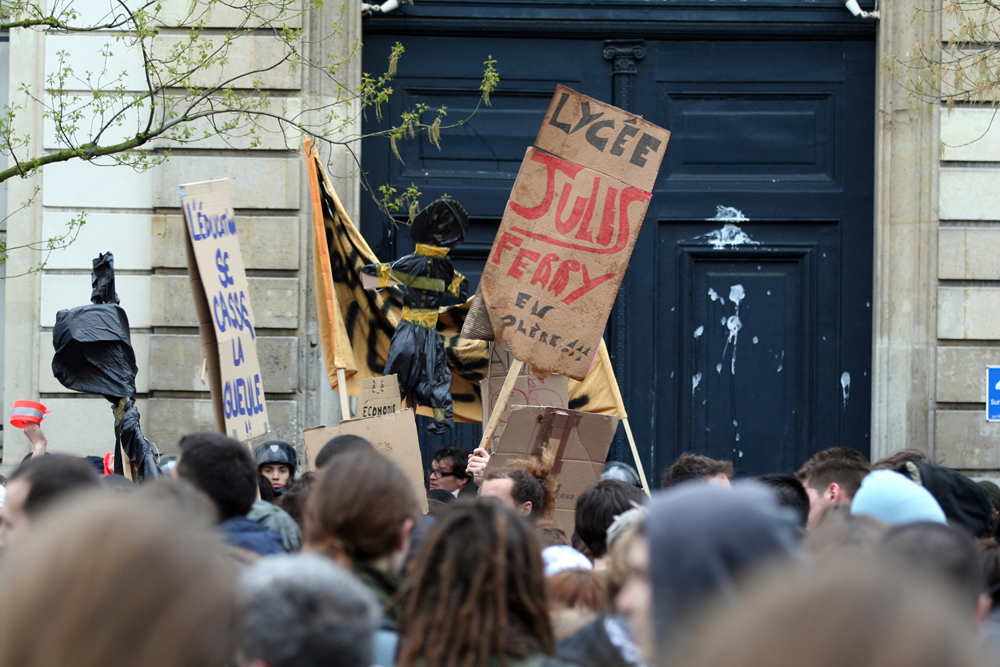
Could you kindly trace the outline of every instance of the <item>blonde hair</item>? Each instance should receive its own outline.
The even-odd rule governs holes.
[[[166,503],[137,496],[107,496],[99,492],[57,509],[31,525],[31,532],[5,555],[0,578],[5,603],[0,608],[0,663],[6,667],[50,667],[58,664],[79,667],[218,667],[234,658],[236,611],[235,567],[226,560],[221,539]]]

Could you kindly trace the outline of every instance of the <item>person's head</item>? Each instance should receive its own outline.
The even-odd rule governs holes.
[[[397,663],[400,667],[465,665],[485,667],[492,657],[504,654],[509,657],[522,658],[539,653],[551,654],[554,649],[539,545],[531,525],[510,509],[496,502],[478,499],[459,503],[432,527],[424,538],[401,594],[400,635],[401,650]]]
[[[350,573],[317,554],[264,558],[244,573],[241,580],[240,605],[242,612],[239,637],[240,653],[244,664],[271,667],[371,667],[373,636],[380,620],[380,611],[373,595]]]
[[[769,487],[775,492],[779,504],[794,509],[800,517],[802,528],[806,527],[810,511],[810,500],[806,490],[803,485],[795,476],[781,473],[773,473],[760,476],[756,479]]]
[[[188,522],[210,529],[215,527],[219,521],[217,506],[208,495],[186,480],[166,477],[161,477],[138,485],[136,496],[144,501],[163,505],[167,510],[184,516]]]
[[[570,540],[563,529],[554,520],[542,519],[535,522],[536,532],[539,538],[540,545],[543,549],[550,546],[570,546]]]
[[[179,443],[181,453],[175,468],[177,476],[190,482],[209,496],[215,503],[222,521],[235,517],[244,516],[249,512],[257,495],[257,470],[254,460],[246,446],[233,439],[220,434],[207,432],[184,436]]]
[[[317,475],[313,472],[307,472],[300,476],[286,488],[281,496],[277,499],[276,504],[288,513],[296,522],[300,528],[304,528],[304,515],[306,503],[310,494]]]
[[[730,481],[734,473],[733,464],[729,461],[712,459],[706,456],[689,453],[682,453],[668,469],[664,471],[661,481],[661,488],[668,488],[689,480],[704,479],[714,484],[726,487],[731,486]]]
[[[257,481],[259,499],[273,504],[275,500],[275,493],[277,490],[272,485],[271,481],[262,474],[258,474]]]
[[[373,445],[367,440],[359,436],[345,434],[333,438],[324,445],[316,456],[315,465],[317,472],[321,470],[335,457],[341,454],[358,450],[375,451]]]
[[[1000,544],[993,538],[977,539],[976,546],[983,564],[984,582],[984,589],[991,598],[994,609],[1000,608]]]
[[[604,557],[607,552],[607,531],[617,516],[637,506],[643,505],[646,500],[645,494],[638,488],[617,480],[602,480],[588,488],[578,497],[575,516],[575,529],[590,551],[594,558]]]
[[[916,463],[929,462],[934,462],[923,452],[916,449],[904,449],[896,452],[879,460],[872,465],[872,470],[888,470],[895,469],[908,462]]]
[[[404,563],[410,542],[410,534],[420,512],[412,484],[399,467],[372,449],[345,453],[333,458],[318,476],[306,505],[304,541],[308,550],[324,554],[347,568],[356,562],[367,563],[388,571],[399,571]]]
[[[891,526],[899,526],[911,523],[928,522],[946,524],[946,517],[940,506],[929,491],[899,473],[888,470],[879,470],[871,473],[866,477],[851,503],[851,514],[871,516]]]
[[[535,457],[511,463],[509,467],[488,470],[484,476],[479,493],[480,497],[493,497],[517,512],[534,520],[541,518],[553,518],[559,485],[551,475],[552,469],[551,464],[544,463]]]
[[[297,470],[297,455],[293,447],[288,443],[278,440],[263,443],[254,450],[254,457],[260,474],[267,479],[276,495],[280,495],[281,491],[290,483],[294,481]]]
[[[29,459],[16,469],[7,482],[5,503],[0,508],[0,550],[5,550],[25,536],[31,522],[47,508],[72,495],[99,487],[99,480],[91,465],[82,459],[65,455],[56,454]]]
[[[818,452],[805,462],[795,475],[808,493],[809,507],[807,526],[810,530],[815,526],[823,510],[830,505],[849,504],[858,490],[865,476],[872,470],[866,457],[850,447],[835,447]]]
[[[546,582],[548,594],[550,609],[575,609],[593,612],[601,612],[604,608],[604,575],[591,569],[565,569],[547,578]]]
[[[863,515],[852,515],[848,505],[830,505],[822,512],[819,520],[812,530],[808,532],[803,541],[803,548],[810,555],[816,557],[833,554],[850,553],[873,554],[879,549],[889,526],[874,517]]]
[[[715,595],[733,596],[737,581],[767,562],[796,553],[800,534],[795,512],[779,505],[772,491],[758,482],[744,482],[727,489],[705,483],[688,485],[656,494],[650,503],[643,536],[634,538],[627,556],[630,573],[616,600],[616,606],[630,617],[640,644],[650,661],[693,614]]]
[[[469,454],[466,450],[456,446],[443,446],[435,452],[429,473],[429,486],[430,490],[441,489],[454,493],[470,482],[466,470]]]
[[[783,664],[799,667],[885,667],[903,665],[910,667],[984,667],[989,663],[981,660],[968,621],[943,599],[949,594],[929,582],[916,579],[908,572],[870,559],[860,562],[825,562],[816,566],[770,572],[742,590],[737,604],[720,605],[704,615],[685,637],[676,652],[660,662],[688,667],[770,667]]]
[[[987,480],[982,480],[977,483],[988,492],[990,496],[992,509],[991,522],[992,532],[990,536],[995,538],[997,534],[997,530],[1000,525],[1000,488],[994,482]]]
[[[0,617],[0,664],[33,667],[72,665],[76,667],[215,667],[232,662],[235,651],[236,608],[235,571],[213,529],[192,521],[163,503],[156,503],[137,493],[126,496],[119,494],[81,498],[70,506],[63,504],[42,518],[26,539],[10,548],[0,574],[0,587],[9,603]]]
[[[895,558],[914,575],[937,579],[953,590],[964,607],[971,613],[975,614],[978,622],[989,612],[990,602],[984,592],[984,578],[983,563],[972,538],[961,530],[937,523],[913,523],[890,529],[883,540],[882,549],[886,556]]]

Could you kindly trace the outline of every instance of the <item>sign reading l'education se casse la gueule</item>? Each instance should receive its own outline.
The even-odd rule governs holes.
[[[538,378],[555,372],[583,381],[589,370],[645,215],[670,133],[630,113],[590,98],[563,86],[558,86],[533,147],[528,147],[482,276],[482,291],[497,340],[508,341],[516,358],[529,363]]]

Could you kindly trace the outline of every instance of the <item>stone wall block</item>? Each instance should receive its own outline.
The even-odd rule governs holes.
[[[955,167],[941,167],[939,179],[939,220],[986,221],[1000,220],[1000,169]]]
[[[200,337],[195,335],[178,335],[154,334],[150,342],[150,387],[154,390],[189,391],[206,391],[209,385],[201,382],[203,349]],[[298,387],[297,338],[292,336],[258,336],[257,341],[257,353],[265,391],[271,393],[294,393]]]
[[[225,63],[220,62],[223,58],[220,53],[214,66],[204,67],[193,73],[186,81],[188,85],[207,90],[224,87],[248,89],[258,87],[267,90],[297,90],[301,88],[302,68],[296,65],[294,56],[285,42],[264,31],[250,35],[236,34],[224,56]],[[178,46],[190,49],[189,40],[185,35],[159,35],[152,43],[152,56],[160,58],[169,58],[172,50]],[[225,35],[204,33],[194,45],[197,50],[210,42],[213,49],[221,48]],[[198,52],[192,52],[189,57],[196,58]],[[254,74],[240,75],[249,72]]]
[[[155,443],[161,452],[167,454],[176,454],[178,450],[177,444],[182,436],[193,433],[204,432],[217,432],[212,402],[207,393],[205,399],[182,398],[149,398],[148,419],[144,419],[144,434]],[[297,446],[301,443],[301,430],[298,424],[296,402],[281,400],[267,400],[267,409],[271,431],[265,438],[260,438],[261,443],[267,439],[280,439]]]
[[[246,269],[266,269],[295,271],[299,269],[299,249],[298,234],[299,218],[290,216],[236,216],[236,222],[244,264]],[[177,215],[153,215],[152,232],[152,262],[154,267],[187,268],[187,261],[183,216]]]
[[[229,178],[231,202],[234,209],[275,209],[298,210],[300,206],[300,187],[303,164],[301,158],[278,153],[276,157],[224,156],[215,157],[197,156],[174,156],[152,172],[154,180],[153,203],[154,207],[180,208],[178,186],[182,184]]]
[[[115,440],[112,405],[102,397],[84,397],[77,395],[73,397],[59,398],[49,397],[40,400],[52,411],[44,420],[43,427],[49,443],[49,451],[53,453],[65,453],[77,456],[93,455],[102,457],[108,452],[113,451]],[[18,431],[16,442],[5,442],[5,449],[12,445],[16,450],[13,458],[8,458],[5,450],[5,461],[18,462],[29,450],[28,441]],[[141,398],[135,402],[140,413],[140,423],[145,434],[149,424],[148,401]]]
[[[948,287],[938,286],[938,339],[1000,340],[1000,288],[986,287]]]
[[[296,329],[298,325],[298,296],[299,278],[277,278],[251,277],[248,279],[255,324],[258,329],[278,328],[283,329]],[[150,307],[153,326],[197,327],[198,321],[190,280],[186,275],[157,275],[152,277]]]
[[[937,348],[937,401],[947,403],[961,403],[986,402],[986,366],[1000,366],[1000,347],[959,347],[942,345]]]
[[[1000,422],[987,422],[985,418],[985,407],[980,410],[937,410],[935,426],[936,456],[941,464],[949,467],[969,470],[986,469],[997,469],[1000,465]]]

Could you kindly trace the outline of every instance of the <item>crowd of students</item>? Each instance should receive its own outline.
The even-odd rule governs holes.
[[[444,448],[436,453],[423,490],[361,437],[342,436],[327,443],[310,472],[301,472],[294,448],[279,442],[265,443],[252,455],[245,446],[217,433],[185,436],[169,475],[137,485],[112,475],[101,476],[89,462],[39,448],[5,480],[0,525],[0,667],[72,665],[76,667],[321,667],[832,667],[841,665],[959,667],[998,664],[1000,653],[1000,547],[997,542],[1000,488],[964,476],[909,450],[874,463],[848,447],[819,451],[794,475],[776,474],[733,482],[733,464],[685,453],[664,472],[660,489],[647,498],[627,464],[610,463],[603,478],[577,497],[575,516],[555,511],[558,488],[551,459],[527,459],[496,469],[486,452]]]

